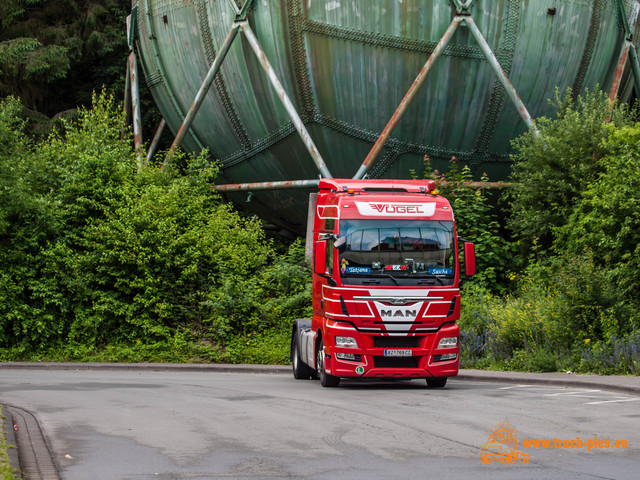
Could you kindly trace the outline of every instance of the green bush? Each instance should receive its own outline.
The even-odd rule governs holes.
[[[110,96],[96,95],[92,109],[80,109],[77,120],[65,123],[65,132],[52,134],[46,141],[32,146],[22,137],[15,102],[5,101],[0,112],[0,136],[11,143],[0,157],[6,169],[0,172],[0,203],[5,206],[0,217],[0,356],[5,359],[109,359],[113,361],[193,361],[239,360],[225,353],[226,344],[244,335],[266,335],[279,343],[279,333],[293,318],[310,313],[309,274],[301,243],[294,244],[286,255],[277,256],[271,242],[266,239],[259,221],[243,218],[220,199],[210,187],[217,172],[205,158],[206,152],[196,158],[177,155],[175,168],[138,167],[130,139],[120,140],[122,120],[121,109]],[[283,356],[264,353],[262,360]]]
[[[638,373],[637,331],[640,325],[638,312],[640,287],[638,258],[640,239],[637,210],[639,190],[640,127],[633,124],[634,115],[625,107],[609,104],[606,96],[599,92],[588,94],[574,102],[568,97],[558,101],[558,119],[538,119],[539,137],[529,132],[513,142],[518,152],[512,178],[516,185],[507,196],[512,211],[508,224],[518,242],[522,268],[512,271],[510,294],[500,297],[486,290],[465,287],[461,322],[462,340],[461,358],[464,365],[542,371],[564,370],[605,373]]]
[[[470,282],[477,283],[495,292],[502,291],[507,286],[509,273],[512,269],[513,248],[504,238],[503,229],[498,220],[494,206],[490,201],[486,189],[470,186],[473,176],[470,168],[466,164],[461,168],[453,159],[448,172],[441,174],[436,171],[432,172],[428,157],[426,157],[426,168],[427,176],[436,181],[437,189],[440,194],[449,200],[455,215],[457,232],[459,237],[475,244],[475,248],[477,263],[477,275]],[[480,178],[484,183],[489,181],[488,176],[484,175]]]
[[[222,361],[226,363],[244,363],[267,364],[285,364],[289,362],[291,335],[290,328],[285,329],[274,329],[255,334],[248,334],[235,337],[227,344]]]
[[[640,296],[640,216],[640,129],[640,124],[617,129],[610,127],[611,132],[603,146],[607,153],[600,163],[603,170],[584,190],[566,225],[559,229],[557,249],[562,249],[574,255],[590,252],[598,268],[606,273],[608,282],[615,286],[619,301],[636,302]],[[640,326],[635,317],[635,327]]]
[[[567,92],[563,98],[556,96],[557,119],[538,118],[535,123],[540,133],[527,132],[513,142],[515,150],[511,179],[514,185],[509,194],[511,213],[508,223],[510,228],[520,242],[521,251],[526,254],[534,247],[544,251],[551,247],[555,239],[554,229],[566,223],[583,191],[604,170],[600,161],[607,149],[603,143],[615,128],[633,124],[635,114],[623,105],[610,106],[607,95],[597,90],[572,100],[571,92]]]
[[[580,371],[586,371],[601,374],[636,375],[640,375],[640,329],[637,329],[621,337],[613,336],[603,341],[590,342],[585,342],[581,348],[576,349],[579,353],[579,358],[576,363],[576,369]]]

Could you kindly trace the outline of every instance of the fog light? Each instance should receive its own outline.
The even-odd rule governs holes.
[[[433,358],[433,362],[439,362],[455,360],[457,358],[457,354],[455,353],[449,353],[447,354],[435,355]]]
[[[361,360],[361,355],[348,353],[336,353],[335,355],[337,359],[349,361],[355,361],[360,362]]]
[[[453,348],[457,347],[458,343],[458,337],[445,337],[440,340],[437,348],[439,349],[446,348]]]
[[[335,338],[335,343],[336,347],[349,348],[358,348],[358,345],[356,341],[353,337],[349,337],[337,336]]]

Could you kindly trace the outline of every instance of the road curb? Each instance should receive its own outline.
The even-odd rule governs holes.
[[[460,370],[459,376],[450,378],[453,380],[491,382],[505,383],[523,385],[540,385],[601,390],[640,396],[640,376],[615,376],[581,375],[569,373],[545,373],[511,372],[472,370]]]
[[[0,362],[0,370],[4,369],[69,370],[75,370],[79,371],[86,370],[139,371],[182,371],[236,373],[259,373],[282,374],[291,372],[291,367],[283,365],[261,365],[239,364],[181,364],[159,363],[75,363],[67,362],[63,363],[49,362]]]
[[[23,477],[32,480],[60,480],[57,468],[47,444],[43,433],[35,416],[28,411],[12,406],[6,406],[7,417],[11,419],[11,425],[14,430],[15,445],[17,446],[17,454],[19,466]]]
[[[8,447],[7,454],[9,460],[9,464],[14,471],[14,475],[15,479],[23,479],[18,456],[18,448],[15,436],[15,423],[13,422],[13,418],[10,412],[10,408],[4,404],[2,405],[2,410],[4,414],[4,431],[0,433],[0,434],[4,434],[5,442]]]

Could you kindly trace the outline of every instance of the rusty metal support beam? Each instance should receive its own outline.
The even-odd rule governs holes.
[[[240,14],[240,9],[237,5],[234,0],[228,0],[228,2],[229,4],[236,14]]]
[[[630,63],[634,80],[634,86],[637,96],[640,97],[640,67],[636,48],[634,44],[633,31],[636,28],[637,18],[634,14],[634,23],[630,26],[627,14],[626,9],[622,0],[617,0],[618,13],[621,19],[625,33],[625,38],[610,91],[609,99],[612,103],[617,96],[619,91],[622,75],[627,62]]]
[[[629,59],[631,64],[634,80],[634,85],[636,92],[636,96],[640,98],[640,66],[638,58],[637,50],[635,46],[632,42],[629,42],[630,46],[629,51]]]
[[[241,11],[237,11],[237,16],[236,20],[241,21],[245,20],[248,13],[249,8],[251,7],[254,1],[255,0],[246,0],[243,6],[240,10]]]
[[[320,179],[312,179],[310,180],[301,180],[285,181],[265,182],[217,185],[213,185],[212,188],[217,191],[226,193],[231,192],[242,192],[272,190],[301,189],[318,187]],[[480,189],[499,190],[507,188],[512,188],[518,184],[510,182],[494,182],[472,181],[461,182],[449,181],[438,181],[438,186],[461,185],[475,189]]]
[[[625,33],[625,39],[629,41],[633,41],[633,34],[628,18],[624,4],[623,0],[616,0],[618,13],[620,15],[623,26]]]
[[[316,188],[319,184],[319,178],[314,180],[304,180],[282,181],[270,182],[248,183],[237,184],[217,185],[212,186],[212,188],[219,192],[243,192],[265,190],[303,189],[306,188]]]
[[[609,100],[612,104],[616,99],[618,95],[621,83],[623,73],[628,59],[630,46],[629,42],[625,41],[624,43],[614,75],[611,88],[609,94]]]
[[[166,121],[163,117],[158,126],[147,154],[146,159],[146,163],[150,162],[157,150],[160,139],[163,132],[166,126]]]
[[[143,147],[142,136],[142,127],[139,90],[137,60],[135,52],[131,51],[128,61],[129,65],[131,95],[132,115],[133,123],[134,143],[138,166],[140,169],[143,165],[144,157],[142,147]]]
[[[163,163],[163,169],[167,165],[173,153],[181,144],[193,122],[195,117],[199,110],[229,50],[238,33],[240,24],[235,22],[230,29],[220,51],[219,51],[204,80],[175,138]]]
[[[457,13],[464,13],[468,12],[469,9],[474,0],[453,0],[453,2],[456,8]]]
[[[295,128],[299,134],[321,175],[326,178],[333,178],[327,167],[322,157],[284,88],[278,78],[265,53],[262,49],[255,35],[247,22],[243,22],[241,26],[243,30],[244,34],[261,65],[267,74],[270,81],[277,93]]]
[[[130,72],[130,66],[128,58],[127,60],[126,72],[125,81],[125,86],[123,106],[123,122],[121,131],[121,135],[120,139],[123,140],[125,135],[126,126],[130,123],[131,101]]]
[[[181,145],[195,118],[207,94],[239,31],[241,23],[245,21],[248,11],[254,0],[246,0],[240,10],[232,0],[231,3],[236,14],[236,18],[227,35],[222,46],[208,72],[172,144],[161,168],[165,169],[171,157],[177,148]]]
[[[516,90],[505,73],[490,47],[471,16],[465,18],[465,22],[484,54],[495,73],[505,89],[512,102],[516,108],[520,116],[527,126],[528,129],[533,131],[537,135],[538,131],[534,124],[532,119],[526,107],[520,98]]]
[[[520,185],[512,182],[495,182],[473,181],[456,182],[454,181],[438,181],[437,186],[462,185],[470,188],[477,189],[500,190],[508,188],[513,188]]]
[[[369,169],[396,127],[405,112],[420,88],[433,65],[445,49],[451,38],[464,18],[460,16],[456,16],[451,23],[431,54],[426,63],[407,92],[405,96],[380,135],[353,179],[363,179]]]
[[[426,76],[449,42],[460,24],[465,22],[494,72],[502,84],[521,117],[529,129],[537,135],[538,131],[527,109],[480,31],[469,13],[462,15],[458,13],[467,12],[473,0],[454,0],[454,4],[457,13],[445,33],[436,46],[423,68],[396,110],[359,169],[353,178],[360,179],[364,177],[393,131],[424,81]]]

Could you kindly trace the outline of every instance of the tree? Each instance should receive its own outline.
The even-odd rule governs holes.
[[[0,27],[0,95],[13,95],[21,98],[25,105],[50,116],[61,111],[74,108],[79,104],[90,104],[92,91],[104,84],[111,86],[122,82],[127,48],[125,23],[129,2],[116,0],[0,0],[2,23]]]
[[[92,109],[80,108],[77,120],[66,123],[63,133],[54,132],[46,141],[30,146],[19,130],[23,124],[17,117],[21,106],[14,100],[0,103],[0,139],[7,139],[7,144],[0,146],[0,294],[0,348],[8,349],[12,358],[59,349],[72,344],[95,350],[119,343],[166,342],[178,335],[217,340],[242,330],[247,319],[238,308],[221,308],[218,301],[226,289],[239,285],[252,294],[252,312],[262,305],[271,312],[268,320],[259,328],[275,326],[274,317],[301,305],[273,301],[264,297],[280,294],[278,284],[294,291],[304,289],[303,272],[292,266],[285,277],[266,267],[274,258],[274,252],[258,221],[243,219],[210,188],[217,170],[204,157],[178,157],[183,174],[173,167],[162,171],[154,165],[138,169],[130,138],[121,140],[122,111],[110,95],[96,95]],[[252,320],[254,327],[261,318],[256,314]]]
[[[501,291],[506,283],[509,273],[513,267],[513,261],[512,248],[504,237],[503,227],[498,220],[496,213],[485,188],[478,188],[468,185],[474,181],[471,169],[466,165],[461,168],[453,158],[447,173],[441,174],[437,171],[432,172],[429,158],[425,156],[425,166],[428,177],[436,181],[437,189],[439,193],[449,200],[455,213],[457,233],[460,238],[475,244],[478,274],[472,281],[492,291]],[[489,181],[487,175],[483,174],[481,178],[484,183]]]
[[[568,91],[563,99],[556,97],[557,119],[542,118],[537,120],[539,136],[529,131],[513,142],[516,152],[510,180],[516,185],[510,191],[511,216],[508,220],[508,225],[520,243],[523,252],[529,252],[534,244],[543,250],[549,249],[554,242],[556,229],[566,223],[582,192],[588,184],[594,181],[603,170],[601,161],[604,151],[603,143],[612,131],[607,125],[608,117],[611,124],[618,127],[633,124],[633,113],[624,105],[610,105],[607,97],[603,92],[597,91],[573,101]]]
[[[602,146],[607,153],[601,162],[603,170],[594,181],[585,188],[566,224],[559,231],[557,248],[562,248],[575,255],[591,252],[597,265],[609,272],[609,281],[616,286],[620,299],[637,300],[640,295],[640,124],[617,129],[608,128],[612,131]]]

